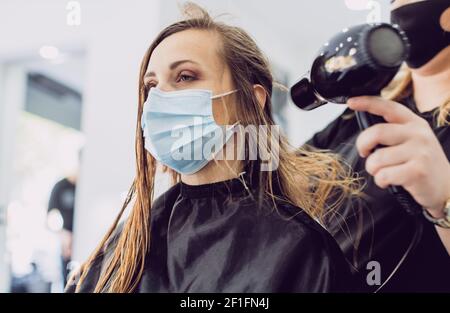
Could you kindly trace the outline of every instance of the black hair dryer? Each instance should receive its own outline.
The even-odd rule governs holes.
[[[396,75],[409,54],[409,42],[403,31],[389,24],[381,23],[377,24],[364,24],[345,29],[333,37],[330,41],[325,44],[314,61],[310,73],[310,79],[304,78],[291,88],[291,96],[294,103],[303,110],[313,110],[329,102],[341,104],[345,104],[349,98],[359,96],[379,96],[382,89],[386,87]],[[422,208],[407,191],[400,187],[392,186],[388,189],[408,213],[415,215],[422,212]],[[361,130],[366,129],[375,124],[385,122],[383,118],[364,112],[356,112],[357,121]]]

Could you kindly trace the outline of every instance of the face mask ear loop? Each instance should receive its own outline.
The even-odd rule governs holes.
[[[222,94],[211,97],[211,100],[215,100],[221,98],[235,93],[239,91],[240,90],[232,90],[232,91]]]

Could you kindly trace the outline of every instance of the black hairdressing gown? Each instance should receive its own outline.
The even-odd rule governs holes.
[[[135,292],[244,292],[248,293],[261,292],[344,292],[349,290],[349,266],[338,246],[329,233],[299,208],[277,201],[278,213],[270,199],[265,197],[258,203],[255,189],[251,188],[254,184],[244,174],[246,185],[239,179],[199,186],[191,186],[181,183],[177,184],[156,200],[152,210],[151,246],[146,259],[145,271]],[[92,292],[107,258],[99,258],[88,274],[81,288],[81,292]],[[66,292],[74,292],[75,286],[69,284],[66,288]],[[105,250],[110,251],[113,245]]]
[[[355,171],[365,178],[367,185],[364,191],[370,198],[366,201],[360,199],[340,208],[338,218],[331,219],[327,224],[328,228],[338,242],[348,259],[355,267],[354,275],[357,291],[366,292],[374,291],[380,287],[376,284],[372,285],[367,284],[367,276],[375,267],[367,266],[372,261],[376,261],[380,264],[381,274],[381,283],[388,281],[380,291],[387,292],[450,292],[450,258],[433,225],[420,215],[418,219],[412,217],[406,213],[390,193],[377,187],[372,178],[365,170],[365,159],[360,158],[355,146],[356,139],[360,133],[355,116],[347,118],[352,115],[352,110],[347,110],[322,131],[318,133],[307,143],[321,149],[329,149],[345,158]],[[422,113],[418,111],[412,96],[410,96],[401,101],[415,113],[427,120],[432,127],[446,154],[450,160],[450,126],[434,127],[434,111]],[[410,253],[406,254],[414,235],[422,227],[422,233],[418,242]],[[406,258],[389,281],[387,279],[405,254]]]

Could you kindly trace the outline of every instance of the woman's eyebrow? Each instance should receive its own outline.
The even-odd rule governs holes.
[[[185,63],[192,63],[198,65],[199,65],[199,63],[192,60],[183,60],[175,62],[170,65],[170,70],[174,70],[175,69],[179,66]]]
[[[175,69],[179,66],[185,63],[192,63],[198,65],[199,65],[199,63],[192,60],[179,60],[181,61],[177,61],[171,64],[169,68],[171,69],[169,70],[173,70]],[[154,77],[157,75],[152,71],[145,74],[144,78]]]

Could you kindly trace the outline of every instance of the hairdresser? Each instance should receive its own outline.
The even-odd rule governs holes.
[[[364,196],[340,209],[338,223],[336,218],[331,219],[327,227],[337,240],[353,268],[359,291],[364,292],[450,292],[450,129],[449,125],[450,99],[450,0],[394,0],[392,4],[391,16],[392,22],[404,30],[410,41],[411,49],[407,65],[391,85],[388,97],[359,97],[348,100],[349,108],[338,118],[311,139],[308,144],[316,148],[331,150],[342,156],[365,181]],[[403,186],[423,208],[423,214],[417,218],[407,214],[386,188],[391,185]],[[360,132],[354,111],[361,111],[384,117],[387,122]],[[386,147],[375,150],[379,144]]]

